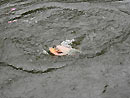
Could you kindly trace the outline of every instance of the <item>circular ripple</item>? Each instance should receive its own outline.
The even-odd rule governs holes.
[[[43,54],[43,49],[48,50],[48,47],[58,44],[62,41],[75,38],[76,40],[75,46],[79,48],[83,51],[84,54],[91,54],[95,55],[110,47],[110,46],[114,44],[122,41],[128,34],[129,36],[129,31],[127,27],[129,23],[128,24],[129,16],[117,10],[98,7],[91,7],[87,10],[69,9],[68,7],[67,9],[63,8],[56,7],[52,8],[43,11],[42,12],[40,8],[40,12],[36,13],[34,9],[34,13],[30,11],[27,12],[31,12],[27,15],[20,17],[18,23],[15,25],[19,25],[11,31],[6,32],[1,38],[1,42],[3,53],[1,56],[2,57],[1,61],[12,65],[17,68],[21,68],[24,70],[32,70],[43,71],[43,72],[49,69],[50,68],[60,68],[74,63],[78,59],[80,59],[80,56],[76,57],[62,56],[64,57],[57,57]],[[23,21],[25,20],[29,20],[30,18],[35,22],[30,23]],[[22,12],[21,15],[23,15]],[[7,39],[2,39],[5,38]]]

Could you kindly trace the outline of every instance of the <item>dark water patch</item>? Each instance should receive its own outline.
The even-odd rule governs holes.
[[[106,92],[109,85],[105,85],[104,88],[105,89],[101,92],[104,93]]]
[[[0,3],[0,5],[2,5],[6,3],[9,3],[10,1],[10,3],[16,0],[1,0]]]
[[[46,8],[42,7],[44,8],[39,8],[32,10],[30,10],[21,14],[20,16],[12,18],[11,20],[10,18],[10,22],[12,20],[22,19],[20,18],[25,17],[31,14],[35,14],[49,9],[53,9],[57,7],[44,7]]]
[[[130,35],[130,32],[129,25],[124,28],[126,30],[123,30],[121,35],[119,36],[117,36],[109,41],[103,44],[102,47],[103,47],[101,51],[94,54],[86,54],[87,59],[88,58],[92,58],[103,55],[110,50],[111,46],[115,46],[116,44],[120,44],[127,40],[127,39]]]
[[[78,37],[76,37],[74,42],[72,42],[72,48],[77,48],[78,44],[79,46],[83,40],[86,36],[86,34],[84,34]]]
[[[120,11],[128,15],[130,15],[130,12],[129,11],[120,9]]]
[[[10,67],[16,70],[18,70],[29,73],[36,74],[48,73],[54,71],[58,70],[59,69],[63,68],[65,67],[55,68],[49,68],[46,70],[42,71],[38,70],[40,71],[36,70],[26,70],[22,68],[19,67],[19,68],[13,65],[8,64],[4,62],[0,62],[0,66],[6,67]]]
[[[85,15],[84,11],[80,11],[76,9],[72,9],[66,8],[58,10],[55,12],[55,13],[48,17],[47,16],[48,20],[58,18],[57,17],[62,20],[59,21],[63,21],[63,19],[65,19],[69,21],[71,20],[75,20],[75,18],[77,18],[83,15]],[[52,21],[53,21],[54,20],[52,20]]]
[[[17,0],[13,3],[17,3],[26,2],[26,0]]]

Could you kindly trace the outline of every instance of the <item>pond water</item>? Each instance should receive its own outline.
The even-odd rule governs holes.
[[[81,62],[81,60],[87,61],[87,59],[102,55],[109,51],[111,47],[118,43],[122,43],[127,38],[130,33],[130,16],[129,18],[130,13],[129,9],[130,9],[129,5],[130,1],[129,0],[121,1],[114,1],[110,2],[110,0],[105,0],[108,2],[101,2],[101,0],[92,0],[91,2],[88,0],[85,3],[85,0],[76,0],[78,1],[70,0],[65,0],[61,1],[55,0],[2,0],[0,3],[0,62],[8,63],[8,66],[25,71],[32,72],[46,72],[49,70],[58,69],[67,66],[72,65],[77,62]],[[44,54],[44,50],[48,52],[48,48],[58,44],[65,40],[70,40],[73,39],[77,39],[73,44],[74,47],[82,51],[82,53],[75,56],[62,56],[60,57],[49,55]]]

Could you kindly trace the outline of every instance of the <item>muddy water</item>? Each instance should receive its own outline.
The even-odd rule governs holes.
[[[64,74],[59,72],[61,76],[59,74],[60,79],[64,81],[65,80],[60,77],[64,77],[71,80],[71,78],[75,79],[72,75],[85,74],[87,73],[92,74],[88,77],[96,77],[93,75],[98,74],[99,78],[108,80],[111,85],[117,80],[123,78],[123,76],[120,72],[128,72],[129,67],[127,66],[123,70],[121,66],[117,66],[112,67],[114,65],[122,64],[129,65],[130,42],[129,38],[130,32],[130,0],[119,1],[117,0],[113,1],[109,0],[104,0],[102,3],[101,0],[95,0],[82,2],[86,0],[76,0],[78,1],[71,0],[62,1],[50,0],[46,1],[38,0],[37,1],[33,0],[2,0],[0,3],[0,66],[6,70],[11,67],[12,69],[29,73],[45,73],[53,71],[55,72],[58,69],[71,68],[66,70],[68,71],[63,71]],[[61,42],[67,40],[75,39],[75,42],[73,43],[73,47],[82,51],[82,53],[76,55],[68,56],[63,56],[59,57],[45,54],[43,50],[48,51],[48,48],[54,45],[60,44]],[[100,92],[105,94],[108,85],[102,86],[103,80],[98,84],[92,81],[92,85],[94,85],[101,89]],[[88,89],[82,87],[78,80],[82,77],[78,77],[74,82],[79,83],[73,85],[80,85],[79,90],[81,90],[76,92],[83,93],[82,89]],[[90,93],[95,92],[95,94],[92,94],[93,98],[98,98],[94,96],[99,92],[96,92],[96,88],[92,88]],[[91,65],[90,69],[81,69],[78,65],[85,66],[89,66]],[[110,89],[106,95],[111,97],[112,93]],[[48,83],[46,88],[51,88],[51,83],[52,82]],[[39,82],[33,80],[32,84],[38,84]],[[41,98],[42,93],[38,93],[40,97],[33,97],[36,98]],[[18,96],[15,92],[15,88],[12,88],[13,92]],[[45,92],[46,98],[54,98],[54,97],[48,97]],[[100,76],[100,70],[104,76]],[[52,76],[52,80],[56,78],[56,76]],[[42,80],[37,78],[41,84]],[[62,87],[59,83],[55,85]],[[76,73],[73,67],[76,66]],[[99,70],[94,72],[89,70]],[[52,81],[47,78],[43,77],[48,80],[46,81]],[[82,82],[85,86],[84,78]],[[80,98],[78,94],[75,98]],[[109,65],[110,67],[105,67],[105,65]],[[57,90],[62,92],[63,94],[62,89]],[[10,9],[15,8],[15,11]],[[22,83],[19,87],[22,88]],[[119,87],[119,92],[122,91]],[[72,76],[68,77],[70,73]],[[82,72],[82,70],[86,71],[83,73]],[[105,72],[103,68],[106,68]],[[72,73],[68,72],[72,70]],[[38,86],[38,89],[42,90]],[[68,90],[67,86],[65,90]],[[81,98],[87,98],[82,96]],[[122,78],[117,78],[121,76]],[[9,98],[14,98],[13,96]],[[26,98],[25,96],[21,98]],[[37,88],[35,85],[34,88]],[[112,70],[108,70],[112,68]],[[108,72],[109,74],[105,74]],[[10,95],[8,91],[8,95]]]

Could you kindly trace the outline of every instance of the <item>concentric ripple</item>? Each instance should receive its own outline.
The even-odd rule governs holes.
[[[16,68],[21,68],[24,70],[32,71],[30,70],[41,71],[43,72],[49,69],[61,68],[68,65],[74,64],[77,60],[84,59],[91,57],[92,58],[103,54],[107,52],[111,46],[117,43],[122,43],[129,36],[130,32],[129,26],[130,26],[129,22],[130,18],[129,15],[122,12],[115,8],[111,9],[100,5],[100,6],[93,4],[86,3],[86,8],[81,9],[83,4],[84,3],[75,3],[71,8],[70,3],[66,3],[62,4],[58,3],[57,4],[52,2],[53,3],[39,4],[32,6],[30,2],[29,5],[22,5],[21,9],[17,9],[13,12],[8,11],[10,7],[2,8],[4,10],[0,16],[3,18],[0,21],[3,27],[1,32],[0,41],[0,49],[1,57],[0,61],[5,62],[12,66]],[[59,44],[63,41],[67,39],[72,39],[76,39],[75,43],[73,43],[75,47],[83,51],[83,54],[76,57],[74,56],[68,56],[58,57],[44,54],[42,50],[48,50],[49,47]],[[8,21],[17,20],[17,22],[11,24],[7,24],[7,19]],[[74,5],[79,5],[77,6]]]

